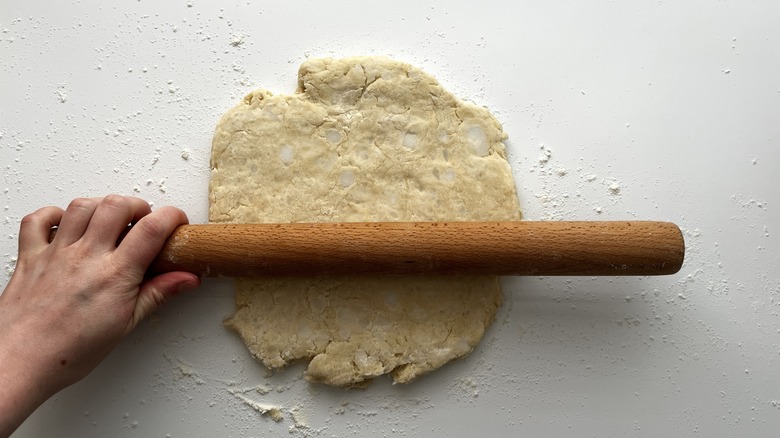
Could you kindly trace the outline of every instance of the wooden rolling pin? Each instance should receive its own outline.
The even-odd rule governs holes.
[[[672,274],[680,270],[684,257],[684,241],[678,226],[664,222],[547,222],[516,221],[512,222],[319,223],[267,224],[213,224],[180,226],[168,240],[151,268],[153,272],[184,270],[206,276],[247,276],[337,274],[416,274],[420,273],[561,276],[592,276],[655,275]]]

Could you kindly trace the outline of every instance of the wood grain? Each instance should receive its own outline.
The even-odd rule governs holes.
[[[680,270],[684,257],[684,240],[678,227],[672,223],[640,221],[592,222],[546,222],[517,221],[509,222],[335,223],[253,224],[213,224],[181,226],[172,234],[151,269],[156,272],[183,270],[206,276],[227,276],[234,277],[271,275],[464,273],[469,274],[557,276],[607,276],[672,274]]]

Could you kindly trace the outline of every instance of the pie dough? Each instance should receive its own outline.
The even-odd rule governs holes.
[[[344,59],[312,59],[300,65],[297,91],[291,95],[275,95],[265,90],[254,91],[221,118],[214,135],[211,162],[209,220],[215,222],[471,221],[520,220],[520,209],[503,141],[506,137],[499,123],[485,108],[462,102],[444,89],[433,77],[410,65],[385,58],[361,57]],[[482,337],[503,298],[496,276],[354,276],[350,277],[299,277],[239,279],[236,284],[236,313],[224,323],[239,334],[256,358],[273,370],[298,359],[310,359],[306,379],[347,388],[388,372],[396,382],[407,382],[470,352]]]

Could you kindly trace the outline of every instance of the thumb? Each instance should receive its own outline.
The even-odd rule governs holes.
[[[200,279],[195,275],[190,272],[170,272],[158,275],[141,283],[132,318],[126,331],[126,333],[131,331],[142,319],[146,317],[172,297],[178,293],[188,291],[197,288],[200,284]]]

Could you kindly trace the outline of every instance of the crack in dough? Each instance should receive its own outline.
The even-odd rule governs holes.
[[[216,129],[212,146],[209,218],[211,222],[476,221],[520,220],[520,209],[503,141],[506,137],[499,123],[485,108],[463,102],[442,88],[435,79],[411,65],[384,58],[308,59],[299,69],[298,91],[291,95],[275,95],[263,89],[252,92],[222,117]],[[236,286],[236,313],[224,323],[242,337],[252,354],[270,369],[280,368],[295,360],[310,359],[306,379],[346,388],[389,372],[395,382],[407,382],[469,352],[478,344],[503,298],[496,276],[354,276],[346,277],[238,279]]]

